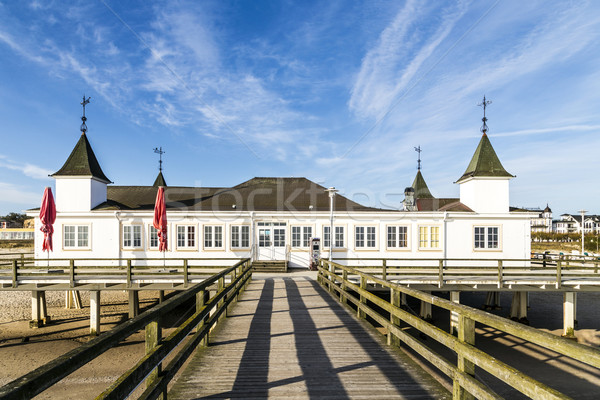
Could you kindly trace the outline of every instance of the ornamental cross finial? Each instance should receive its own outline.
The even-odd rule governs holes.
[[[90,104],[90,98],[92,97],[88,97],[87,100],[84,93],[83,97],[83,101],[79,104],[81,104],[83,108],[83,114],[81,118],[82,122],[80,129],[83,135],[87,131],[87,127],[86,122],[87,119],[85,115],[85,107],[89,102]]]
[[[483,124],[481,128],[481,133],[482,131],[485,135],[487,133],[488,127],[486,123],[487,122],[486,113],[486,108],[490,103],[491,105],[492,101],[486,101],[486,99],[485,94],[482,103],[481,103],[477,105],[483,107],[484,116],[482,117]]]
[[[158,154],[159,154],[159,172],[162,172],[162,154],[163,154],[166,152],[162,150],[162,147],[159,148],[154,148],[154,152]]]
[[[419,146],[418,147],[414,147],[415,150],[418,154],[418,170],[422,169],[421,168],[421,162],[420,155],[422,151],[419,144]]]

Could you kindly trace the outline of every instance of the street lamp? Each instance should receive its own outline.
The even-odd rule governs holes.
[[[330,239],[329,260],[331,263],[332,259],[334,242],[334,200],[336,193],[339,191],[333,187],[330,187],[324,191],[328,192],[330,199]]]
[[[581,221],[581,251],[582,257],[584,254],[584,217],[587,210],[579,210],[579,214],[580,213],[582,218]]]

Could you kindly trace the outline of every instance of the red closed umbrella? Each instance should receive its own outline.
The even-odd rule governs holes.
[[[42,251],[52,251],[53,249],[52,245],[53,225],[55,221],[56,217],[56,209],[54,200],[51,189],[50,187],[46,187],[43,195],[41,207],[39,217],[42,225],[40,229],[44,234],[44,239],[42,245]]]
[[[154,212],[153,227],[158,230],[157,234],[159,239],[159,251],[166,252],[168,247],[167,242],[167,217],[165,200],[164,191],[164,187],[160,186],[158,189],[155,205]]]

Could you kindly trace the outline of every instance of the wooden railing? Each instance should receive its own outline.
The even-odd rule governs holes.
[[[178,294],[161,304],[120,325],[104,334],[0,388],[0,399],[19,399],[30,398],[40,393],[139,330],[145,328],[146,332],[146,355],[99,396],[98,399],[124,399],[145,380],[147,387],[140,399],[155,399],[165,392],[169,382],[198,345],[207,340],[209,332],[226,314],[228,306],[233,303],[245,288],[251,278],[251,264],[249,259],[245,259]],[[194,298],[196,299],[196,312],[166,338],[161,338],[160,329],[161,317],[171,312],[177,307]],[[163,360],[175,349],[179,350],[163,368]],[[211,298],[206,295],[212,285],[216,285],[216,292]],[[190,339],[181,344],[194,330]],[[229,276],[229,284],[224,280]]]
[[[359,319],[368,316],[388,331],[388,343],[395,344],[404,343],[446,375],[453,380],[453,399],[461,399],[475,397],[479,399],[496,399],[501,398],[474,376],[476,366],[495,376],[522,393],[532,398],[541,399],[564,399],[568,397],[544,384],[537,381],[521,372],[515,367],[504,363],[475,347],[475,322],[485,325],[535,344],[596,368],[600,368],[600,350],[579,344],[570,340],[520,324],[516,322],[394,283],[351,267],[321,259],[318,274],[318,281],[338,297],[343,304],[354,304]],[[444,331],[401,308],[400,299],[403,294],[450,311],[458,323],[456,336]],[[419,332],[432,338],[454,352],[457,357],[456,365],[427,347],[423,342],[400,327],[401,324],[408,324]],[[369,284],[390,289],[390,301],[385,300],[366,290]],[[387,312],[389,316],[381,314],[370,306],[369,302]]]
[[[233,261],[240,260],[236,258],[187,258],[183,259],[143,258],[114,259],[110,258],[60,259],[38,259],[22,257],[17,258],[0,260],[0,289],[23,290],[30,289],[27,285],[36,284],[39,280],[43,280],[47,290],[77,289],[85,283],[105,281],[116,284],[112,289],[128,289],[139,279],[159,281],[168,279],[170,283],[177,283],[187,287],[192,283],[221,270]]]
[[[458,282],[468,284],[464,277],[473,277],[477,279],[473,284],[494,284],[499,288],[525,277],[535,279],[531,284],[553,285],[559,290],[566,279],[572,281],[576,279],[595,279],[600,286],[600,261],[595,257],[565,257],[557,260],[519,259],[485,259],[433,258],[429,259],[417,258],[360,258],[338,258],[334,260],[379,277],[385,280],[395,280],[415,277],[415,283],[432,284],[442,288],[449,282]]]

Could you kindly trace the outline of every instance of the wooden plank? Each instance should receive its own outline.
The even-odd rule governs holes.
[[[449,393],[401,352],[386,345],[384,339],[358,320],[314,280],[307,277],[255,277],[227,318],[211,336],[210,345],[198,351],[169,393],[168,399],[211,398],[378,398],[438,398],[449,397]]]

